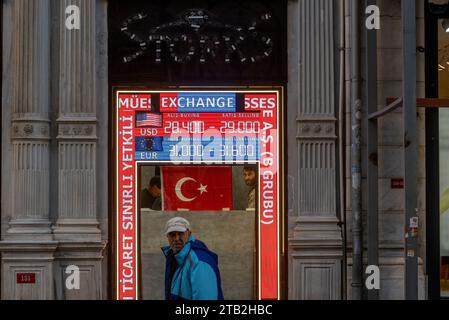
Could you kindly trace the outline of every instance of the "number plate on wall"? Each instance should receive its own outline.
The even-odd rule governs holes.
[[[35,284],[36,282],[36,277],[35,273],[17,273],[16,278],[16,283],[19,284]]]

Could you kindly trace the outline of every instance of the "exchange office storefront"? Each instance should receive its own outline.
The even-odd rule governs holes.
[[[111,262],[113,266],[113,296],[118,299],[163,299],[165,263],[160,247],[167,244],[163,229],[166,221],[175,216],[182,216],[191,222],[193,234],[218,255],[225,299],[286,299],[286,254],[285,177],[284,117],[286,69],[286,3],[282,1],[275,4],[268,1],[248,1],[243,4],[231,0],[220,4],[167,1],[162,2],[135,1],[132,5],[112,0],[109,5],[109,59],[111,106],[111,165],[114,183],[110,191],[114,241]],[[253,178],[247,178],[250,172],[254,173]]]

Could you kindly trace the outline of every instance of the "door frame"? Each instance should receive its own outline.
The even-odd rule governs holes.
[[[441,295],[440,280],[440,219],[439,208],[440,204],[439,171],[439,108],[426,108],[425,112],[426,122],[426,273],[428,277],[428,300],[438,300],[442,299]],[[438,63],[438,30],[441,26],[439,25],[438,20],[444,18],[449,18],[449,4],[445,13],[439,13],[431,12],[428,0],[426,0],[425,9],[425,75],[426,79],[425,86],[425,92],[426,98],[439,98]]]

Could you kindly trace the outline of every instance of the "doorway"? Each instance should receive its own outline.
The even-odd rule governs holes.
[[[426,197],[427,205],[426,232],[427,236],[426,243],[427,257],[426,266],[428,278],[428,299],[449,299],[449,108],[426,109]],[[428,4],[426,11],[426,98],[449,99],[449,6],[435,6]]]

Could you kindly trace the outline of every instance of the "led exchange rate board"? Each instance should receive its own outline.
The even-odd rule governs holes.
[[[139,187],[137,183],[137,168],[139,164],[202,165],[225,165],[254,164],[258,166],[258,198],[257,202],[258,246],[258,299],[280,299],[281,257],[282,246],[283,182],[281,156],[283,141],[281,126],[283,94],[282,89],[269,89],[221,89],[151,90],[145,91],[115,90],[115,156],[116,192],[115,196],[116,236],[116,282],[118,299],[139,299],[138,240],[138,202]]]

